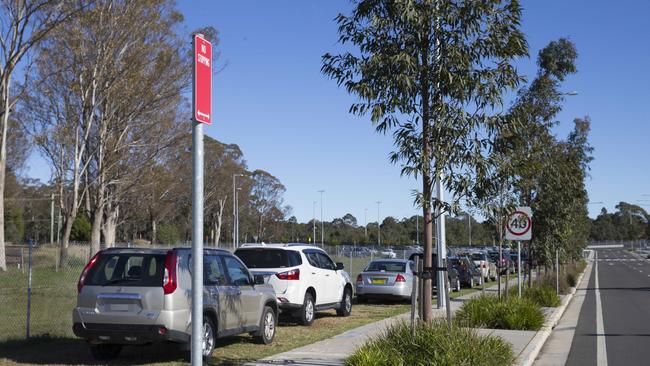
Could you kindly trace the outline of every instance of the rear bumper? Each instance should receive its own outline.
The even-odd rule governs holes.
[[[168,329],[161,325],[112,324],[94,323],[73,323],[73,331],[75,335],[86,340],[91,343],[132,344],[137,345],[158,342],[168,341],[184,343],[189,342],[190,336],[186,333]]]
[[[410,298],[412,290],[410,286],[392,286],[370,285],[356,285],[356,296],[379,297],[389,297]]]

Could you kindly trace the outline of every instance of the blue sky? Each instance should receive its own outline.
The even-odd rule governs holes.
[[[221,64],[226,66],[214,79],[213,107],[215,123],[204,130],[208,135],[225,142],[238,144],[243,150],[250,169],[264,169],[278,177],[287,187],[285,198],[299,221],[308,221],[312,215],[312,201],[321,201],[317,190],[324,189],[324,219],[329,220],[351,212],[362,224],[366,208],[369,222],[377,220],[377,201],[381,201],[380,218],[389,215],[399,218],[416,214],[411,193],[418,186],[412,179],[400,177],[399,168],[389,164],[387,157],[392,148],[392,138],[375,133],[369,120],[351,116],[347,110],[353,98],[320,73],[322,53],[336,51],[338,34],[333,18],[340,12],[349,12],[350,4],[345,0],[293,1],[229,1],[187,0],[178,2],[188,30],[213,25],[220,33]],[[589,115],[592,121],[591,143],[596,148],[587,187],[592,201],[602,201],[605,205],[589,205],[591,216],[595,217],[602,206],[611,211],[618,201],[635,202],[650,193],[650,171],[648,167],[648,138],[650,134],[650,55],[649,26],[650,2],[629,0],[619,1],[523,1],[524,13],[522,27],[529,42],[531,58],[517,61],[520,71],[532,78],[536,72],[535,57],[538,50],[559,37],[567,37],[575,43],[579,52],[578,72],[565,82],[566,91],[577,91],[580,95],[569,97],[558,119],[561,123],[556,132],[564,137],[571,127],[573,118]],[[28,175],[47,180],[50,172],[37,156],[30,158]]]

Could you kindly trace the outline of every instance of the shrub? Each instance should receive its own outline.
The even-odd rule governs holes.
[[[172,245],[176,244],[180,241],[180,236],[177,229],[174,225],[168,224],[162,224],[158,226],[157,238],[158,242],[163,244]]]
[[[422,365],[487,365],[492,366],[511,365],[514,359],[513,352],[509,343],[498,337],[492,336],[479,336],[474,330],[453,325],[450,333],[444,321],[435,321],[431,324],[419,324],[416,329],[414,338],[412,337],[410,326],[404,323],[400,323],[390,328],[379,337],[367,343],[355,351],[346,361],[347,366],[399,366]]]
[[[515,296],[511,296],[507,298],[500,298],[490,295],[483,295],[465,302],[457,312],[456,317],[460,324],[469,327],[477,327],[497,329],[528,330],[539,330],[543,324],[545,319],[540,307],[537,303],[527,298],[519,298]]]
[[[586,266],[586,262],[582,259],[581,261],[567,265],[566,270],[566,278],[567,282],[570,287],[577,287],[577,280],[579,276],[584,270]]]
[[[525,289],[524,293],[524,297],[534,302],[538,305],[544,307],[555,307],[559,306],[561,301],[559,297],[556,292],[556,288],[547,284],[539,284],[541,285],[536,285],[529,288]]]

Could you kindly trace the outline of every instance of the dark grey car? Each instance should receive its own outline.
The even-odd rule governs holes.
[[[77,305],[73,311],[73,330],[75,334],[89,342],[92,354],[99,359],[116,358],[123,345],[139,345],[162,341],[188,343],[191,335],[191,248],[160,249],[112,248],[96,254],[84,269],[79,279]],[[267,344],[273,341],[277,319],[277,305],[273,288],[260,278],[254,278],[243,263],[235,256],[224,250],[206,249],[204,253],[204,285],[203,348],[204,356],[209,356],[214,348],[216,338],[248,332],[255,336],[256,341]]]

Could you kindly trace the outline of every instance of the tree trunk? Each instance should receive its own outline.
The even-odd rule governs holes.
[[[157,239],[157,222],[152,216],[151,219],[151,223],[152,231],[151,244],[153,247],[156,243]],[[167,244],[169,244],[168,242]]]
[[[76,217],[76,209],[74,209],[72,213],[66,213],[65,216],[64,223],[65,223],[61,242],[60,249],[59,258],[60,268],[67,266],[68,254],[69,241],[71,233],[72,226],[74,221]]]
[[[1,122],[2,124],[0,134],[0,271],[7,271],[5,247],[5,232],[4,228],[5,222],[4,217],[5,213],[4,204],[5,178],[6,172],[7,150],[7,139],[9,115],[9,78],[7,75],[7,81],[2,86],[2,90],[4,106],[4,111]]]
[[[216,218],[215,227],[215,247],[218,247],[220,242],[221,231],[223,220],[223,214],[227,199],[227,195],[223,199],[219,199],[218,202],[219,206]]]
[[[108,248],[115,246],[117,224],[119,216],[119,206],[114,206],[110,203],[106,205],[104,223],[102,227],[102,231],[104,236],[105,246]]]
[[[102,246],[101,239],[101,235],[103,210],[96,206],[91,215],[92,220],[91,227],[91,237],[90,250],[89,254],[91,258],[93,256],[101,249],[105,249],[105,245]]]

